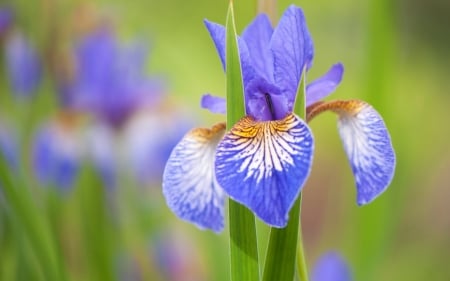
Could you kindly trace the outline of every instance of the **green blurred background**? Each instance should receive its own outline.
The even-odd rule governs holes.
[[[450,60],[450,2],[442,0],[424,1],[355,0],[319,1],[278,1],[278,16],[291,2],[303,8],[315,45],[314,66],[308,75],[310,81],[325,72],[331,64],[341,60],[345,67],[344,80],[331,99],[356,98],[366,100],[382,114],[389,129],[397,155],[397,169],[393,182],[386,192],[371,204],[361,207],[356,206],[353,178],[337,133],[335,116],[327,113],[311,123],[316,138],[316,151],[312,173],[304,190],[302,219],[307,260],[311,267],[320,255],[329,250],[337,250],[348,260],[356,280],[450,280],[450,206],[450,170],[449,127],[450,84],[448,80]],[[32,131],[58,111],[55,95],[47,74],[34,102],[19,101],[12,96],[3,65],[0,80],[0,115],[20,131],[24,176],[31,187],[33,207],[47,233],[50,245],[45,246],[58,254],[55,261],[69,280],[229,280],[227,230],[219,235],[201,230],[176,218],[165,205],[159,184],[141,187],[125,173],[119,173],[119,187],[113,195],[105,195],[101,185],[89,168],[85,168],[74,191],[63,195],[52,189],[39,187],[29,170],[28,148]],[[89,29],[93,21],[106,18],[114,23],[120,38],[125,41],[138,37],[148,39],[152,47],[147,72],[165,75],[170,86],[167,97],[176,110],[188,111],[198,126],[209,126],[225,118],[200,109],[199,104],[201,95],[207,92],[225,96],[225,77],[213,44],[202,22],[204,18],[221,23],[225,22],[228,1],[175,1],[106,1],[16,0],[8,3],[15,10],[17,24],[33,41],[41,54],[54,54],[64,49],[73,33],[73,27]],[[0,203],[0,280],[47,280],[45,267],[20,217],[5,198]],[[237,26],[240,32],[257,12],[257,3],[237,0],[235,4]],[[266,237],[266,228],[258,223],[262,242]],[[36,113],[31,121],[25,117],[30,110]],[[260,255],[264,255],[264,243],[260,243]]]

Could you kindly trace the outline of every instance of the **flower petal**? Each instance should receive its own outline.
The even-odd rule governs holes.
[[[226,32],[225,27],[219,24],[204,20],[204,22],[213,40],[220,57],[223,68],[225,71],[226,61],[226,50],[225,52],[226,36],[225,38]],[[240,37],[238,37],[239,53],[241,65],[244,86],[256,76],[255,71],[253,67],[248,48],[246,42]]]
[[[336,101],[324,103],[318,103],[314,104],[307,109],[307,120],[310,120],[319,113],[328,110],[334,111],[340,116],[339,123],[339,132],[355,178],[357,191],[357,201],[358,205],[363,205],[371,202],[387,188],[393,177],[396,163],[395,154],[392,145],[389,133],[383,120],[377,111],[367,103],[357,100],[352,100],[348,101]]]
[[[269,82],[274,83],[274,79],[273,74],[274,70],[273,61],[273,56],[269,48],[269,45],[273,31],[269,18],[264,14],[260,14],[245,29],[242,34],[242,38],[247,44],[252,62],[252,64],[259,75]]]
[[[42,64],[37,52],[29,41],[20,33],[15,33],[7,40],[5,48],[7,68],[13,92],[18,96],[25,97],[31,96],[37,89],[42,77]]]
[[[192,130],[176,145],[172,152],[166,165],[163,177],[163,193],[170,208],[176,215],[185,220],[194,223],[201,229],[208,228],[216,232],[220,232],[223,228],[224,222],[224,195],[222,190],[216,181],[213,166],[216,147],[222,136],[225,130],[225,124],[221,123],[213,127],[211,130],[202,128]]]
[[[32,156],[33,168],[39,182],[45,185],[53,185],[64,190],[70,189],[74,184],[79,171],[81,156],[80,140],[76,132],[57,123],[51,123],[43,126],[37,133],[33,141]]]
[[[226,114],[226,101],[224,98],[220,97],[213,96],[209,94],[206,94],[202,96],[201,103],[201,107],[209,110],[213,113],[222,114]]]
[[[339,84],[341,82],[344,70],[342,63],[337,63],[330,68],[326,74],[307,85],[306,92],[306,106],[310,105],[324,98],[333,92]]]
[[[303,12],[300,8],[291,5],[284,13],[280,21],[273,34],[270,44],[270,49],[272,50],[274,58],[274,76],[276,84],[280,87],[283,93],[287,95],[292,102],[294,101],[303,68],[307,64],[307,70],[310,66],[313,58],[313,44],[312,39],[307,28],[305,18]]]
[[[311,166],[313,153],[313,137],[307,125],[299,118],[293,114],[289,115],[281,120],[262,122],[256,122],[250,117],[245,117],[239,121],[218,145],[215,164],[217,180],[224,190],[235,200],[245,205],[266,223],[276,227],[283,227],[287,224],[289,211],[300,192],[305,181],[309,174]]]
[[[328,252],[319,258],[314,267],[312,272],[311,281],[351,281],[352,277],[350,269],[344,259],[336,252]]]

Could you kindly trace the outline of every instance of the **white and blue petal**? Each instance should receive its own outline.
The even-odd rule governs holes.
[[[163,176],[163,193],[171,210],[180,218],[193,223],[202,229],[207,228],[219,233],[223,229],[224,223],[224,195],[223,191],[218,184],[215,177],[214,162],[216,147],[223,135],[225,130],[225,124],[221,123],[210,129],[199,128],[193,130],[186,134],[180,142],[174,148],[167,162]]]
[[[321,112],[328,110],[334,111],[340,116],[339,121],[339,132],[347,155],[350,162],[355,179],[357,191],[357,201],[358,205],[363,205],[369,203],[386,190],[392,179],[395,171],[396,159],[390,136],[385,124],[382,118],[374,108],[365,102],[357,100],[350,100],[348,101],[341,101],[325,102],[314,104],[306,110],[308,113],[307,120],[311,120],[315,116]]]
[[[224,137],[217,147],[216,161],[215,163],[217,180],[221,187],[235,200],[246,206],[265,222],[273,227],[283,227],[287,225],[289,211],[299,194],[309,174],[312,162],[313,152],[313,137],[309,128],[301,119],[293,114],[289,114],[282,120],[258,122],[247,116],[240,120]]]

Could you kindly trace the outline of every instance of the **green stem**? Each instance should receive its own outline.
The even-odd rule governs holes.
[[[254,216],[247,208],[236,202],[230,199],[229,204],[230,242],[230,252],[231,280],[259,281],[259,268],[257,244],[255,220]],[[226,65],[227,87],[227,129],[229,129],[243,117],[245,113],[244,105],[242,76],[237,38],[232,1],[230,1],[227,17],[226,28]]]
[[[298,236],[299,223],[300,223],[299,217],[301,202],[301,196],[299,196],[291,210],[290,215],[290,219],[287,226],[284,228],[271,228],[270,233],[269,246],[266,255],[266,259],[263,278],[264,281],[293,281],[295,274],[296,248]]]
[[[62,263],[58,256],[58,252],[48,223],[46,219],[42,217],[32,197],[29,188],[21,181],[22,177],[13,174],[3,154],[4,153],[0,153],[0,185],[5,196],[7,202],[18,221],[18,225],[26,236],[29,241],[33,251],[38,259],[39,263],[43,270],[46,280],[65,280],[66,278],[62,269]]]
[[[300,278],[300,281],[308,281],[309,279],[307,267],[303,242],[302,229],[300,221],[299,223],[298,235],[297,250],[297,271]],[[300,201],[299,216],[301,222],[301,199],[300,197]]]
[[[256,239],[256,230],[254,216],[247,208],[236,202],[231,199],[229,201],[230,240],[231,274],[231,280],[259,280],[259,272],[258,255]]]

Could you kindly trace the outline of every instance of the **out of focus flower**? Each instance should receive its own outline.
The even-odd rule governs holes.
[[[168,159],[173,148],[181,137],[186,133],[193,122],[186,115],[179,112],[175,113],[175,111],[167,106],[144,108],[135,114],[127,125],[123,132],[123,142],[122,144],[125,163],[129,163],[128,167],[132,172],[134,177],[142,184],[161,184],[164,167]]]
[[[328,252],[319,258],[314,267],[312,271],[311,278],[312,281],[349,281],[353,280],[351,272],[349,266],[339,253],[335,252]]]
[[[9,75],[10,83],[13,93],[22,97],[28,97],[36,91],[40,83],[42,74],[42,67],[40,58],[35,48],[24,35],[18,32],[13,32],[7,39],[5,48],[6,54],[7,71]]]
[[[6,6],[2,6],[4,7],[0,7],[0,37],[4,34],[9,27],[10,27],[13,20],[13,13],[10,7]]]
[[[200,227],[220,231],[223,227],[223,205],[225,193],[251,210],[266,223],[275,227],[283,227],[287,224],[289,211],[299,194],[310,172],[314,143],[312,134],[306,122],[292,112],[303,71],[309,69],[312,63],[314,49],[302,10],[291,5],[283,15],[277,27],[273,29],[266,15],[260,15],[247,27],[238,41],[243,80],[246,116],[233,126],[230,132],[225,133],[225,124],[217,125],[211,129],[196,129],[187,134],[173,150],[164,172],[163,191],[170,208],[181,218],[194,223]],[[387,129],[380,115],[367,103],[360,101],[319,102],[333,92],[342,79],[343,65],[335,64],[325,75],[309,84],[306,89],[307,122],[319,113],[328,110],[338,113],[341,137],[355,176],[359,204],[369,203],[385,190],[392,179],[395,166],[395,156]],[[223,65],[225,67],[225,27],[206,21],[206,25],[215,44]],[[202,101],[202,106],[214,112],[222,113],[226,111],[224,99],[206,95]]]
[[[63,102],[66,106],[95,114],[100,119],[117,128],[123,125],[135,110],[149,104],[154,104],[160,97],[163,92],[162,82],[158,79],[148,77],[145,73],[148,51],[146,44],[138,41],[128,45],[120,45],[111,29],[101,28],[81,40],[75,48],[74,58],[75,68],[74,76],[71,81],[65,81],[61,87]]]
[[[33,142],[32,155],[32,160],[33,168],[38,179],[42,184],[57,187],[65,190],[73,186],[81,164],[82,149],[83,149],[82,135],[75,121],[74,117],[66,113],[59,116],[50,122],[42,126],[37,133]]]

